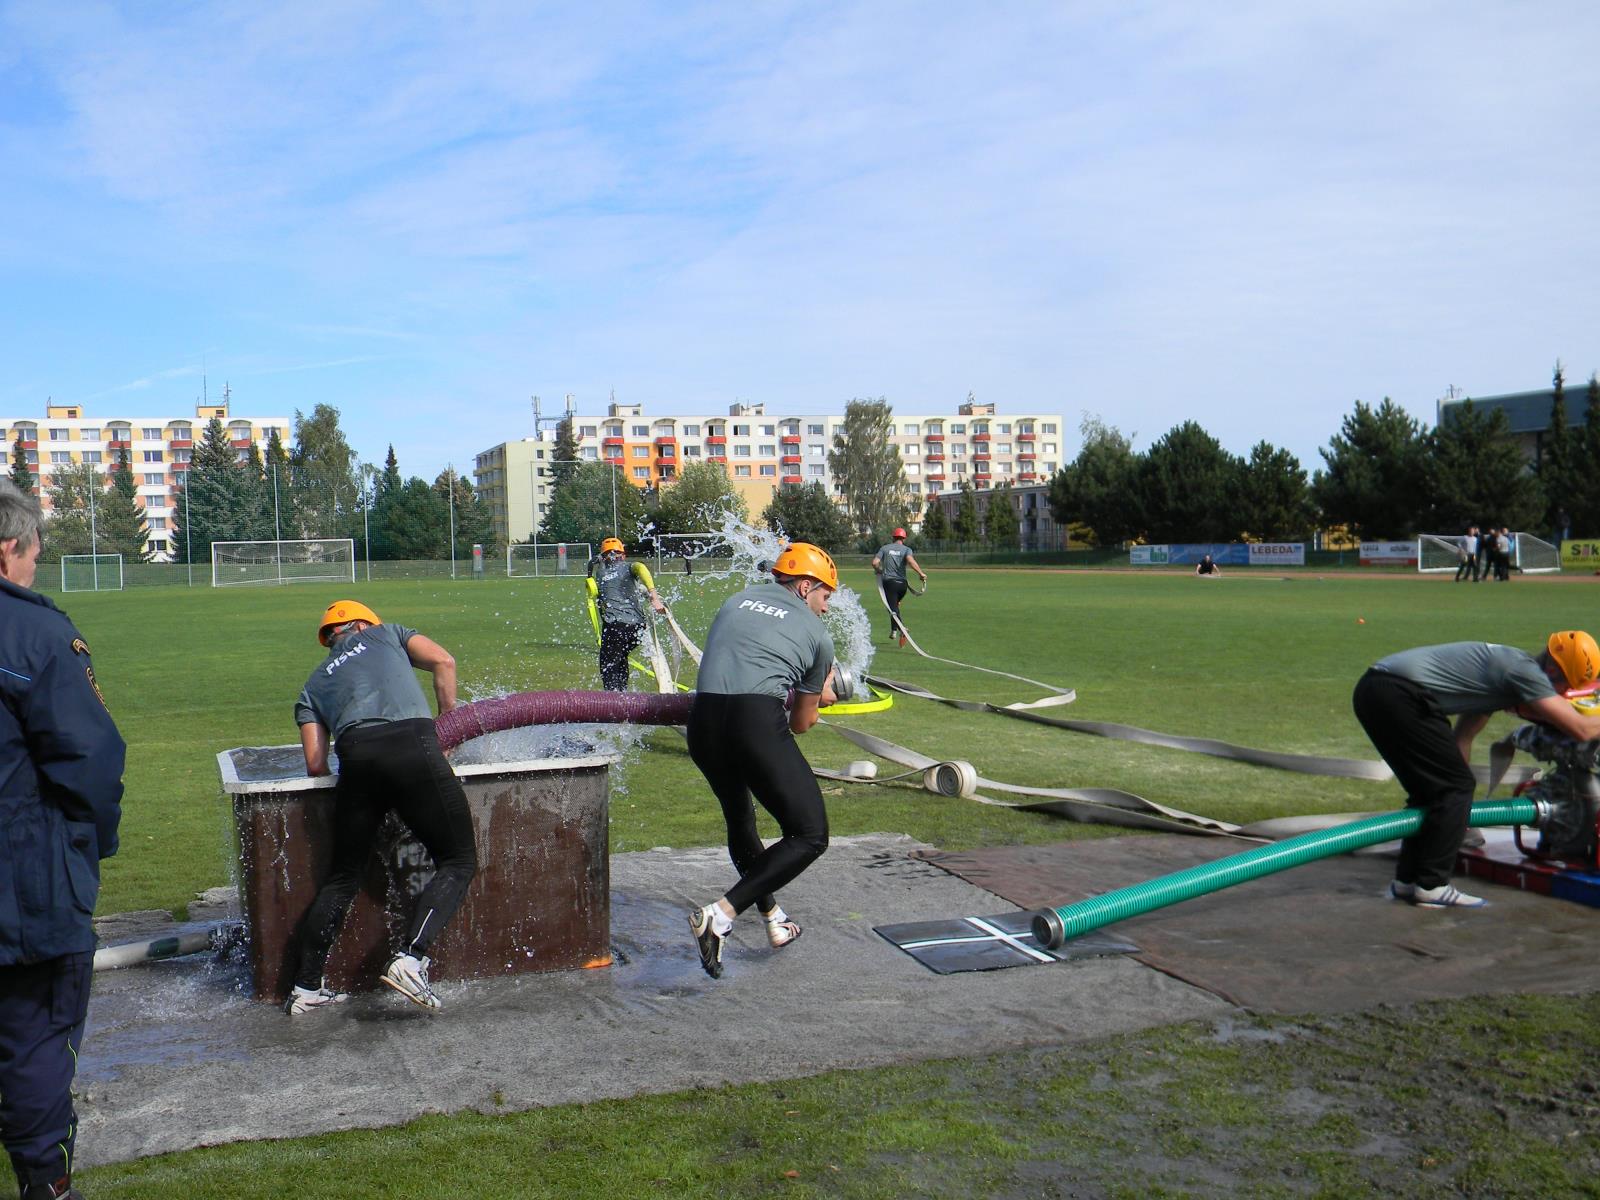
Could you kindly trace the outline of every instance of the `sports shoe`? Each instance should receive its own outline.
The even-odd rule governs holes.
[[[689,914],[689,927],[697,943],[702,968],[712,978],[720,978],[722,971],[721,956],[725,935],[716,932],[711,916],[705,909],[695,908]]]
[[[1416,890],[1415,884],[1402,882],[1398,880],[1390,882],[1389,893],[1392,899],[1413,902]]]
[[[345,1002],[349,999],[348,993],[339,992],[326,986],[325,982],[316,989],[308,989],[298,985],[294,986],[284,1004],[284,1010],[289,1016],[300,1015],[328,1006]]]
[[[798,923],[781,914],[775,914],[774,916],[765,918],[766,927],[770,945],[774,948],[781,948],[796,940],[801,936],[802,930]]]
[[[21,1192],[22,1200],[82,1200],[81,1194],[71,1186],[70,1176],[64,1176],[52,1182],[39,1181],[24,1185]]]
[[[422,1007],[431,1011],[438,1011],[443,1005],[431,988],[428,977],[429,958],[403,953],[394,957],[380,978],[382,982]]]
[[[1479,908],[1487,906],[1488,902],[1484,899],[1461,892],[1452,885],[1446,884],[1436,888],[1415,888],[1410,899],[1414,906],[1433,909],[1452,908]]]

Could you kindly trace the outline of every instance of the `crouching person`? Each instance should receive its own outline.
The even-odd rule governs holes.
[[[473,830],[465,793],[439,748],[433,719],[412,668],[430,672],[440,714],[456,705],[456,670],[454,658],[434,641],[402,625],[384,625],[373,611],[356,601],[338,601],[325,610],[318,636],[330,653],[309,678],[294,708],[309,775],[328,775],[330,737],[339,761],[331,871],[303,922],[294,984],[284,1008],[295,1016],[348,998],[324,984],[325,965],[386,815],[392,808],[432,856],[436,872],[414,904],[403,944],[380,977],[382,982],[429,1011],[442,1007],[428,980],[428,949],[458,909],[478,866]]]

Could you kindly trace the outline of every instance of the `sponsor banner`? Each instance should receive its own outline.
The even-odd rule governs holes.
[[[1399,541],[1364,541],[1360,543],[1359,565],[1382,565],[1389,566],[1404,565],[1417,566],[1417,544],[1415,540]]]
[[[1139,545],[1130,548],[1130,565],[1166,565],[1168,561],[1168,545]]]
[[[1282,565],[1292,565],[1303,566],[1305,562],[1305,543],[1266,543],[1249,544],[1249,564],[1257,566]]]
[[[1560,556],[1561,565],[1565,568],[1587,569],[1600,571],[1600,539],[1587,539],[1575,540],[1569,539],[1562,542]]]
[[[1196,565],[1208,553],[1218,565],[1249,565],[1255,560],[1253,556],[1254,546],[1242,543],[1197,543],[1136,546],[1130,548],[1130,565]],[[1300,545],[1301,558],[1293,561],[1287,554],[1271,556],[1269,560],[1281,564],[1291,561],[1303,562],[1303,545]],[[1281,547],[1291,544],[1276,544]]]

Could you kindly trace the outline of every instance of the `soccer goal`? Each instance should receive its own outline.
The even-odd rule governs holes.
[[[515,543],[507,546],[507,574],[511,579],[570,574],[585,574],[591,555],[591,543],[557,543]]]
[[[1444,535],[1422,534],[1418,536],[1417,570],[1422,573],[1454,573],[1463,561],[1462,538],[1458,535]]]
[[[213,586],[271,585],[310,582],[355,582],[354,539],[294,539],[212,543]]]
[[[722,575],[731,572],[733,549],[723,534],[716,532],[691,533],[656,535],[657,574],[678,570],[686,574],[701,572],[712,575]]]
[[[63,555],[61,559],[61,588],[63,592],[114,590],[123,590],[123,556],[119,554],[78,554],[74,555]]]
[[[1556,546],[1530,533],[1517,532],[1512,535],[1513,550],[1512,559],[1514,567],[1525,573],[1555,573],[1561,570],[1559,550]]]

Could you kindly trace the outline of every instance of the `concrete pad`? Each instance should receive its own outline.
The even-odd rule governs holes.
[[[490,1113],[723,1084],[783,1080],[839,1068],[859,1068],[1082,1040],[1229,1011],[1219,998],[1123,957],[996,971],[937,976],[872,932],[874,925],[996,912],[994,896],[909,854],[930,848],[900,834],[835,839],[828,853],[781,896],[786,910],[805,926],[802,940],[772,952],[756,913],[742,917],[726,947],[724,978],[713,981],[702,973],[684,918],[689,904],[717,897],[735,878],[723,850],[625,853],[612,858],[612,967],[445,985],[439,989],[446,1008],[435,1017],[388,991],[295,1019],[249,999],[244,969],[201,956],[97,975],[79,1074],[79,1162],[87,1166],[209,1144],[395,1124],[429,1113],[475,1110]]]

